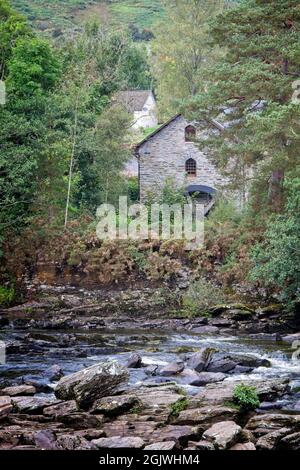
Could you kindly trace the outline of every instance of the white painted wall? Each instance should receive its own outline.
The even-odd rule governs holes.
[[[133,129],[148,128],[156,127],[158,123],[157,118],[157,111],[156,102],[154,97],[152,93],[150,93],[145,103],[142,111],[134,111],[134,122],[132,127]]]

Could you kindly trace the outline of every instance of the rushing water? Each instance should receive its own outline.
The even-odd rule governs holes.
[[[162,365],[175,360],[184,359],[202,347],[212,347],[222,352],[238,354],[248,354],[270,360],[272,367],[260,367],[245,375],[235,374],[230,376],[225,380],[240,380],[244,378],[258,379],[267,378],[290,378],[292,387],[295,392],[294,399],[299,401],[298,392],[300,388],[300,362],[294,362],[291,358],[293,352],[289,344],[272,341],[262,341],[234,336],[223,336],[219,335],[211,336],[195,334],[188,332],[176,332],[153,330],[96,330],[92,331],[82,330],[62,331],[48,330],[36,331],[8,330],[0,330],[0,339],[8,344],[16,341],[21,347],[25,345],[25,351],[7,355],[6,364],[0,366],[0,387],[21,383],[26,378],[42,380],[48,383],[45,371],[55,364],[59,364],[65,375],[107,359],[116,359],[124,365],[132,352],[136,352],[140,354],[145,365]],[[130,380],[132,384],[139,383],[150,378],[145,374],[145,369],[130,369]],[[191,394],[198,391],[199,387],[186,387]],[[33,351],[26,352],[28,344]],[[286,407],[291,407],[289,402]]]

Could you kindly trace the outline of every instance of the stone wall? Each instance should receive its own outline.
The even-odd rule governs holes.
[[[151,137],[143,144],[139,147],[139,163],[140,193],[141,201],[145,200],[148,194],[157,194],[164,185],[167,178],[174,180],[178,185],[178,187],[186,187],[193,184],[206,185],[218,189],[226,184],[227,180],[218,171],[207,155],[197,147],[194,143],[185,141],[185,128],[189,122],[184,117],[178,116],[158,133]],[[190,158],[196,159],[197,165],[197,176],[186,176],[185,169],[185,162]]]

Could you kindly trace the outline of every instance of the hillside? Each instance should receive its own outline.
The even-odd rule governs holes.
[[[154,21],[163,14],[161,0],[141,0],[135,2],[131,0],[91,0],[87,1],[79,0],[12,0],[11,2],[14,7],[28,18],[34,27],[41,30],[73,29],[81,25],[90,17],[97,17],[102,23],[117,26],[131,26],[137,39],[147,38],[147,32],[151,31],[151,27]],[[142,37],[138,36],[142,33]]]

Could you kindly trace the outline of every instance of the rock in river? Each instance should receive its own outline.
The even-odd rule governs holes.
[[[209,361],[211,355],[214,350],[211,348],[204,348],[199,351],[193,354],[189,359],[187,363],[187,366],[192,369],[196,370],[198,372],[202,372],[205,368],[207,364]]]
[[[114,393],[121,384],[127,383],[129,376],[128,370],[115,361],[106,361],[87,368],[75,373],[62,378],[58,383],[55,392],[56,397],[63,400],[71,400],[75,399],[80,408],[87,409],[98,399]]]
[[[184,370],[184,363],[181,361],[176,361],[178,362],[173,362],[168,364],[162,368],[160,370],[159,374],[163,376],[171,376],[179,374]]]
[[[142,359],[140,355],[136,353],[133,353],[129,358],[126,364],[126,367],[129,368],[141,368],[142,366]]]

